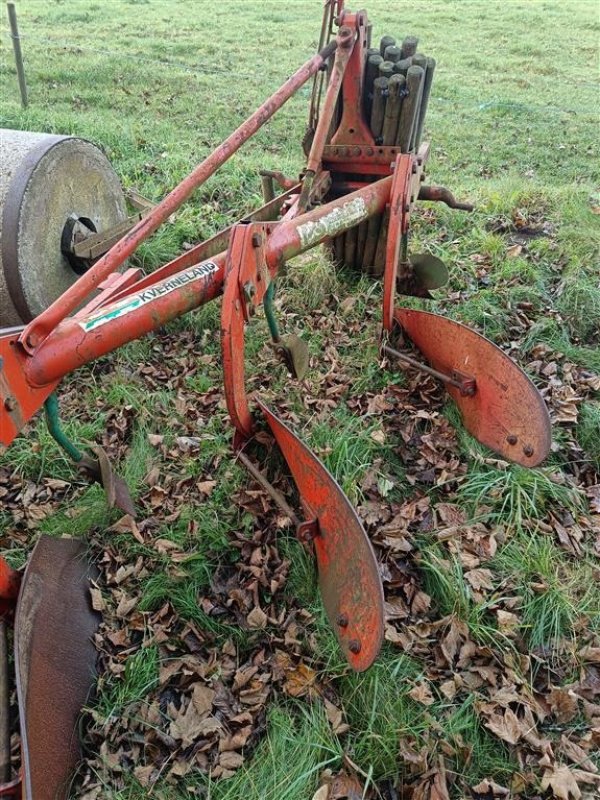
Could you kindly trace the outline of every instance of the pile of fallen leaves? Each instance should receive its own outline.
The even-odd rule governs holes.
[[[390,501],[390,488],[396,479],[379,457],[361,480],[359,513],[375,547],[385,588],[387,642],[422,665],[408,695],[426,714],[427,731],[397,740],[401,784],[368,789],[372,797],[442,800],[454,796],[480,799],[540,797],[567,800],[597,797],[600,792],[600,637],[583,619],[574,636],[551,652],[529,650],[519,631],[519,586],[506,585],[499,594],[489,562],[512,533],[480,507],[473,523],[457,500],[457,493],[470,462],[443,410],[447,399],[434,379],[411,373],[380,391],[353,392],[353,337],[367,325],[377,328],[375,312],[358,315],[352,304],[332,294],[321,309],[305,317],[307,328],[325,333],[327,345],[301,392],[305,413],[315,421],[327,421],[333,407],[342,403],[372,426],[374,442],[392,444],[401,461],[410,493],[405,501]],[[132,658],[159,662],[158,679],[140,688],[138,700],[129,702],[124,714],[113,714],[106,701],[88,711],[84,743],[86,754],[77,796],[89,800],[103,799],[106,785],[119,790],[131,773],[149,792],[158,780],[175,785],[193,770],[209,771],[214,779],[231,776],[252,754],[265,732],[268,705],[284,695],[323,705],[332,729],[344,742],[350,728],[335,680],[320,669],[319,643],[312,628],[313,613],[285,591],[291,563],[281,552],[282,531],[289,536],[289,522],[250,478],[229,500],[251,517],[251,525],[229,531],[230,555],[218,563],[192,599],[208,624],[192,621],[170,597],[151,610],[141,605],[142,587],[159,572],[175,584],[187,579],[192,542],[202,549],[202,531],[191,515],[181,544],[159,532],[179,521],[183,510],[211,496],[229,454],[217,454],[194,475],[181,471],[182,460],[197,456],[207,420],[217,417],[229,429],[219,380],[208,392],[192,390],[187,379],[218,363],[194,332],[179,329],[154,335],[150,357],[130,374],[150,391],[170,391],[177,414],[157,411],[149,441],[153,455],[137,504],[138,518],[123,517],[107,530],[90,530],[90,543],[101,574],[91,598],[103,620],[96,641],[103,698],[118,697],[119,681],[131,681]],[[559,477],[588,501],[577,516],[551,505],[537,527],[574,558],[600,556],[600,491],[598,477],[577,442],[574,430],[579,403],[600,391],[600,379],[545,346],[537,346],[524,366],[539,379],[554,422],[563,432],[564,469]],[[29,547],[41,521],[85,491],[79,483],[45,477],[36,482],[20,477],[8,462],[0,470],[0,498],[11,519],[0,545]],[[448,739],[441,723],[428,709],[441,699],[451,707],[468,699],[485,728],[514,755],[519,768],[507,785],[499,785],[490,774],[472,786],[453,765],[469,762],[468,746],[458,734]],[[441,566],[459,564],[474,602],[485,602],[506,647],[471,635],[469,626],[456,612],[442,614],[427,592],[422,565],[424,536],[435,543]],[[61,400],[66,415],[105,412],[107,421],[102,443],[115,461],[125,457],[141,410],[130,406],[81,409],[85,374],[72,377]],[[348,751],[341,774],[324,774],[314,800],[363,797],[364,777]],[[513,308],[510,352],[520,361],[519,345],[533,321],[530,307]],[[269,372],[278,368],[265,347],[261,371],[252,376],[251,385],[270,401]],[[292,399],[279,396],[272,400],[280,415],[297,429],[299,418]],[[114,366],[106,359],[93,367],[96,380],[114,377]],[[289,496],[290,487],[286,475],[277,470],[272,480]],[[173,444],[162,435],[165,429],[176,433]],[[503,469],[497,457],[487,463]]]

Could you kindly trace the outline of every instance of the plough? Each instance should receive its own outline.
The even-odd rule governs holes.
[[[543,400],[527,376],[498,347],[465,326],[433,313],[402,306],[397,296],[410,295],[425,298],[448,279],[445,264],[429,254],[409,253],[410,221],[418,201],[441,201],[454,208],[471,210],[447,189],[424,183],[430,144],[420,141],[436,62],[417,53],[418,39],[409,36],[399,44],[390,36],[371,48],[371,25],[365,12],[346,9],[344,0],[326,0],[319,50],[157,205],[124,226],[128,231],[99,258],[98,232],[83,219],[70,215],[61,246],[63,257],[78,256],[70,286],[25,324],[0,331],[0,445],[6,449],[32,417],[43,407],[52,434],[75,463],[104,485],[110,502],[134,514],[126,485],[114,473],[105,454],[99,449],[91,456],[68,440],[61,428],[55,391],[65,375],[221,295],[221,342],[225,398],[233,429],[233,451],[296,526],[298,536],[315,554],[324,606],[347,662],[353,670],[366,670],[377,657],[384,633],[384,590],[371,543],[354,509],[324,465],[272,409],[259,400],[252,406],[245,389],[244,331],[262,304],[276,351],[293,377],[301,379],[309,366],[305,341],[292,334],[280,335],[274,311],[274,285],[284,264],[295,256],[324,243],[333,262],[362,270],[383,282],[381,336],[381,358],[441,379],[458,407],[467,431],[503,458],[532,468],[546,457],[550,444],[549,418]],[[93,652],[89,641],[98,622],[88,603],[86,588],[89,572],[78,541],[41,538],[22,577],[0,559],[0,608],[4,621],[13,621],[22,749],[21,779],[10,780],[10,754],[5,732],[0,742],[1,795],[43,799],[66,796],[69,776],[77,758],[75,729],[78,713],[93,682]],[[308,128],[303,142],[307,165],[296,180],[268,170],[261,173],[265,204],[230,227],[149,274],[125,266],[127,259],[302,86],[312,79],[313,87]],[[293,509],[249,455],[254,435],[261,427],[270,432],[297,487],[302,510]],[[7,668],[0,663],[0,703],[6,696]],[[404,352],[405,341],[412,341],[424,360]]]

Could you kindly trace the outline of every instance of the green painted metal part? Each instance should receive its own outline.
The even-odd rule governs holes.
[[[45,416],[48,427],[50,433],[57,443],[67,454],[72,460],[78,463],[83,460],[84,455],[68,437],[61,426],[58,399],[55,393],[52,393],[44,403]]]
[[[276,344],[280,341],[280,335],[279,328],[275,314],[274,305],[275,293],[276,289],[274,280],[269,285],[263,300],[265,314],[271,337]]]

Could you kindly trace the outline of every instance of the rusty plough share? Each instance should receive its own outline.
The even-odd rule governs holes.
[[[499,348],[465,326],[437,315],[396,305],[396,294],[425,297],[447,280],[446,266],[431,255],[409,255],[408,240],[411,215],[418,200],[437,201],[468,211],[447,189],[423,184],[430,145],[420,141],[436,61],[416,53],[417,39],[408,36],[400,46],[385,36],[379,48],[370,48],[371,27],[364,11],[356,13],[344,8],[344,0],[326,0],[319,53],[309,60],[159,204],[146,213],[60,296],[27,325],[0,332],[0,444],[7,448],[29,419],[44,405],[51,432],[71,457],[105,485],[110,501],[131,512],[126,486],[113,475],[105,454],[88,457],[63,436],[54,393],[63,376],[221,295],[221,332],[225,395],[238,457],[296,525],[298,537],[314,550],[325,609],[350,666],[357,671],[369,668],[379,652],[384,630],[383,589],[374,553],[360,520],[339,486],[310,449],[261,401],[251,410],[245,388],[244,333],[257,307],[263,303],[277,353],[295,377],[302,378],[308,363],[305,343],[294,335],[280,336],[273,311],[274,285],[285,261],[324,242],[333,259],[383,278],[382,357],[441,379],[461,411],[464,425],[477,439],[507,459],[529,467],[539,464],[550,450],[549,417],[541,397],[527,377]],[[74,762],[73,733],[76,715],[93,680],[89,641],[97,623],[88,606],[83,588],[88,572],[77,544],[41,539],[22,578],[0,561],[0,607],[7,620],[16,600],[15,642],[23,750],[23,796],[37,800],[66,796],[64,786]],[[303,143],[308,163],[297,181],[266,170],[262,176],[265,206],[145,277],[135,269],[118,272],[128,257],[305,83],[313,78],[309,126]],[[296,484],[303,508],[300,518],[248,456],[248,447],[258,427],[267,424]],[[421,362],[401,350],[404,339],[412,341],[427,363]],[[2,779],[8,780],[5,736],[0,740]],[[67,703],[64,696],[65,674],[74,689]],[[42,731],[55,731],[51,752]],[[284,191],[275,197],[275,183]]]

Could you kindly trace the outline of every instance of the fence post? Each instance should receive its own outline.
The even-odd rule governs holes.
[[[28,104],[27,89],[20,42],[18,27],[16,10],[14,2],[7,2],[7,8],[10,26],[19,85],[22,107],[26,108]]]

